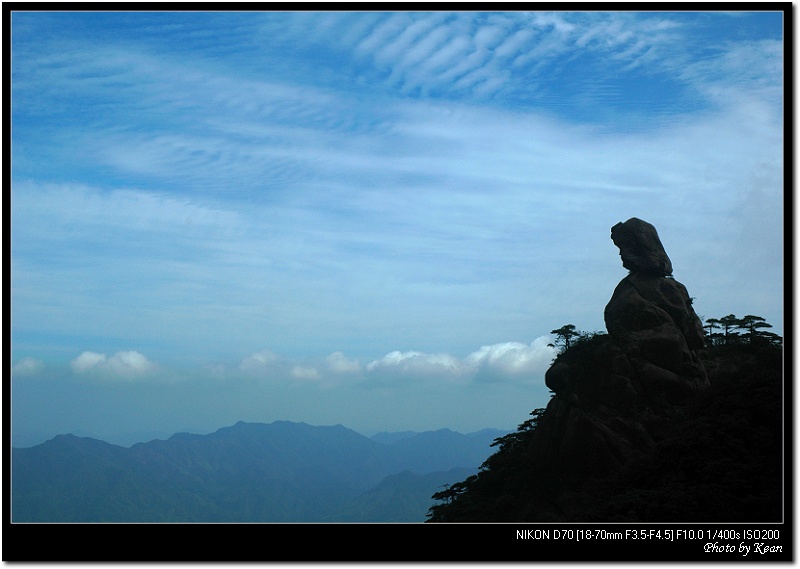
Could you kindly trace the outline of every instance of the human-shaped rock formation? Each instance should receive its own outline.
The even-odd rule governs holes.
[[[545,375],[545,383],[555,394],[538,424],[530,450],[533,462],[544,465],[548,475],[566,482],[572,477],[577,482],[593,475],[603,476],[618,469],[636,455],[648,451],[659,439],[674,413],[690,400],[695,392],[709,383],[698,353],[704,344],[702,324],[694,311],[686,288],[672,277],[672,265],[653,226],[637,217],[612,227],[611,238],[619,248],[623,264],[630,272],[617,286],[604,312],[608,334],[581,341],[559,356]]]
[[[698,357],[698,351],[704,347],[703,325],[695,312],[686,288],[672,277],[672,264],[663,247],[654,226],[637,218],[632,218],[624,223],[619,223],[611,228],[611,238],[619,248],[624,267],[630,270],[630,274],[619,283],[605,309],[604,318],[609,333],[625,352],[653,405],[681,403],[694,391],[708,384],[705,371]]]

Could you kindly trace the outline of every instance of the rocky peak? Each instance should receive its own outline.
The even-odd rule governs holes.
[[[702,323],[692,307],[692,301],[685,286],[671,277],[672,264],[663,247],[654,226],[637,218],[632,218],[624,223],[618,223],[611,229],[611,238],[619,248],[624,267],[632,271],[618,285],[605,309],[604,318],[608,332],[625,353],[637,375],[654,397],[667,403],[679,403],[697,389],[709,385],[697,352],[705,346]],[[658,382],[663,393],[653,387]]]
[[[672,277],[672,265],[653,225],[634,217],[612,227],[611,238],[619,248],[623,264],[630,272],[616,287],[604,313],[608,334],[582,341],[558,357],[545,376],[546,385],[557,394],[550,402],[535,434],[531,452],[551,467],[562,480],[607,475],[635,456],[652,448],[672,416],[700,389],[709,384],[697,351],[704,345],[702,324],[694,311],[686,288]]]
[[[433,495],[448,502],[431,508],[431,521],[522,521],[531,522],[632,521],[780,520],[782,503],[781,428],[782,350],[776,347],[738,344],[712,357],[703,349],[703,331],[686,288],[672,277],[672,265],[653,226],[636,218],[612,227],[612,237],[630,273],[618,284],[604,312],[609,334],[582,335],[559,354],[545,376],[546,385],[555,393],[544,410],[536,409],[517,432],[494,441],[501,448],[484,463],[483,471],[451,487],[452,493]],[[710,383],[703,362],[709,367]]]

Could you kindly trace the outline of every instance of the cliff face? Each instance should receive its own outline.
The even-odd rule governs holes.
[[[431,521],[575,521],[588,520],[592,515],[589,503],[602,493],[603,484],[643,460],[650,460],[668,440],[673,445],[676,428],[690,420],[699,396],[708,392],[711,383],[703,361],[705,350],[702,323],[694,311],[687,289],[672,277],[672,265],[653,226],[635,217],[612,228],[611,238],[619,248],[624,267],[631,271],[618,285],[603,312],[608,332],[579,340],[557,357],[544,379],[554,395],[533,428],[501,446],[498,458],[486,464],[502,465],[502,471],[487,471],[465,486],[466,491],[451,504],[432,511]],[[493,507],[484,499],[504,486]],[[723,365],[714,359],[715,372]]]

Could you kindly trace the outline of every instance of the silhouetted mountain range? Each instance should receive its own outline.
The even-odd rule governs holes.
[[[127,448],[86,437],[62,434],[38,446],[12,449],[12,522],[326,522],[349,521],[390,522],[424,522],[433,494],[444,485],[474,473],[490,453],[491,441],[507,432],[489,429],[467,435],[445,429],[420,433],[382,434],[369,438],[340,425],[325,427],[282,421],[266,424],[241,422],[206,435],[179,433],[166,440],[154,440]]]

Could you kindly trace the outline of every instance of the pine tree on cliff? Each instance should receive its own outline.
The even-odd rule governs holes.
[[[556,339],[554,344],[548,344],[549,347],[559,347],[562,352],[569,349],[573,338],[580,337],[582,333],[576,329],[575,325],[571,324],[567,324],[558,329],[553,330],[549,333],[556,335]]]

